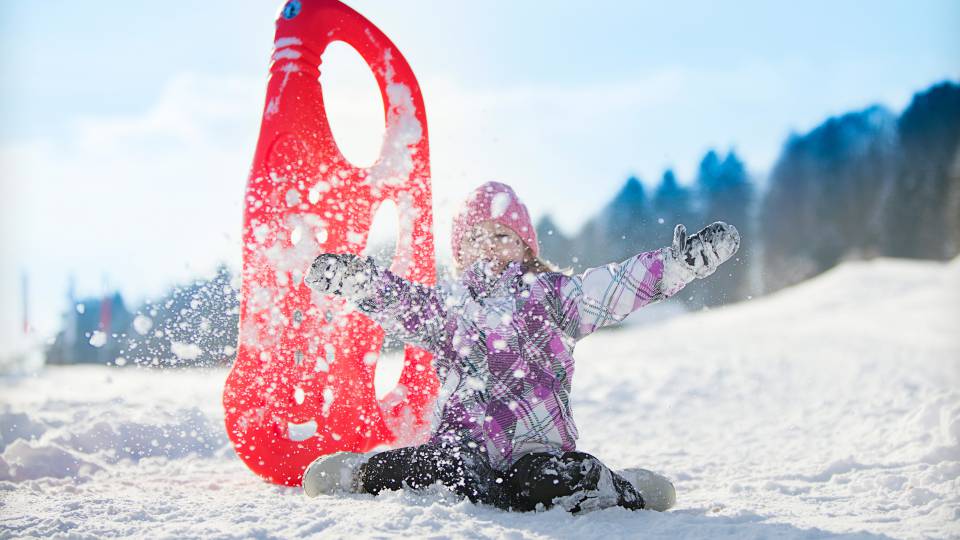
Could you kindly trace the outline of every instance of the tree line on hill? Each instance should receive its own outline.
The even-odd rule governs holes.
[[[807,133],[790,135],[763,188],[748,173],[744,162],[732,151],[722,155],[711,149],[703,158],[689,187],[680,184],[672,170],[666,170],[651,195],[637,178],[629,178],[617,195],[573,236],[564,236],[548,214],[537,223],[544,255],[558,265],[579,269],[625,259],[639,251],[669,244],[674,224],[685,223],[691,232],[717,219],[735,224],[744,238],[738,256],[709,279],[689,285],[680,296],[692,308],[718,305],[768,293],[815,276],[845,260],[883,256],[947,260],[960,253],[960,85],[945,81],[915,95],[907,108],[898,116],[879,106],[830,118]]]
[[[763,295],[814,276],[845,260],[883,256],[947,260],[960,254],[960,85],[945,81],[915,95],[901,116],[877,106],[831,118],[807,133],[790,135],[762,189],[736,152],[707,151],[689,185],[680,182],[671,170],[665,171],[651,194],[638,178],[629,178],[619,192],[573,236],[565,236],[547,214],[536,223],[543,255],[554,263],[577,270],[626,259],[637,252],[670,244],[674,224],[684,223],[690,232],[719,219],[736,225],[743,236],[740,253],[709,279],[690,284],[679,297],[693,310]],[[47,363],[110,363],[118,365],[187,366],[227,365],[233,361],[238,335],[239,287],[225,266],[212,277],[172,288],[164,297],[128,311],[120,294],[71,301],[62,328],[46,350]]]

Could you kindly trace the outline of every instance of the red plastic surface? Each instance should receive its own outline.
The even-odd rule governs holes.
[[[433,285],[435,278],[427,125],[422,96],[413,72],[389,39],[365,18],[337,0],[289,0],[277,17],[275,46],[260,133],[245,199],[239,348],[236,360],[226,382],[223,397],[227,430],[239,456],[257,474],[277,484],[299,485],[305,468],[315,457],[341,450],[364,451],[381,444],[416,441],[427,433],[427,416],[438,387],[428,352],[408,346],[399,386],[383,400],[377,399],[372,381],[384,333],[374,322],[347,307],[340,298],[319,296],[303,284],[303,276],[313,259],[322,252],[362,253],[373,216],[382,200],[391,199],[398,205],[400,238],[391,269],[408,279]],[[369,168],[355,168],[339,152],[326,117],[318,71],[322,52],[333,40],[350,44],[370,66],[383,97],[386,131],[379,160]]]

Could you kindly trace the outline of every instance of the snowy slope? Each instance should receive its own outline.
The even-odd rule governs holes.
[[[574,518],[557,509],[538,514],[512,514],[457,501],[443,492],[307,498],[295,490],[262,484],[234,456],[223,431],[219,402],[225,371],[153,371],[96,367],[51,368],[32,376],[9,376],[0,380],[0,537],[87,538],[114,536],[249,538],[392,536],[510,537],[791,538],[960,537],[960,259],[949,264],[884,260],[845,265],[802,285],[743,305],[673,318],[662,323],[601,333],[579,344],[573,397],[584,448],[615,467],[642,466],[665,472],[677,481],[678,507],[664,514],[613,509]]]

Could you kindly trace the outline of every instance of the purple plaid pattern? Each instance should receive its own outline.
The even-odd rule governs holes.
[[[434,354],[434,363],[441,385],[433,421],[433,441],[463,444],[487,452],[494,467],[507,467],[527,452],[561,452],[574,450],[578,433],[568,401],[574,369],[573,350],[576,342],[601,327],[621,321],[633,311],[677,292],[661,290],[664,250],[641,253],[621,263],[591,269],[572,277],[560,273],[526,274],[516,262],[494,279],[487,278],[479,266],[469,269],[451,292],[408,282],[381,268],[373,278],[379,286],[375,297],[355,300],[360,310],[379,323],[391,336],[427,349]]]

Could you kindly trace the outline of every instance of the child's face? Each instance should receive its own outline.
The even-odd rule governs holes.
[[[465,234],[460,250],[460,261],[464,268],[468,268],[478,261],[484,261],[492,263],[492,269],[498,273],[503,271],[510,262],[523,261],[526,250],[526,245],[515,232],[493,221],[484,221],[474,227]]]

